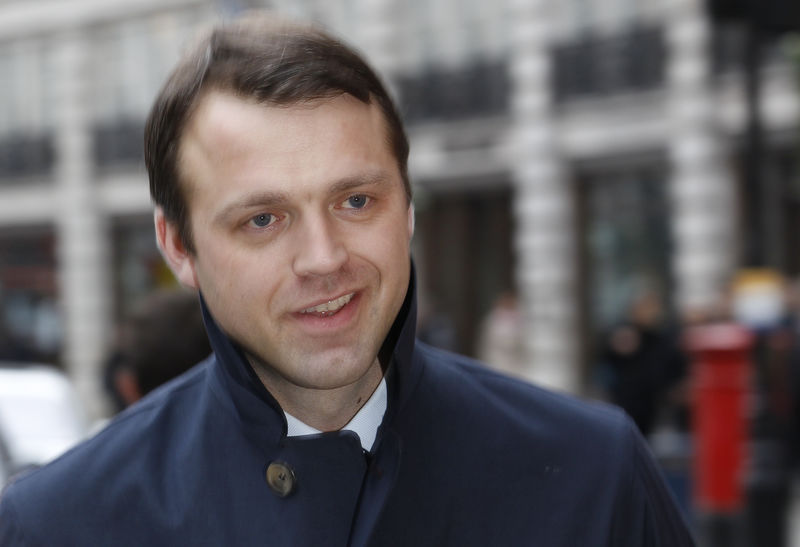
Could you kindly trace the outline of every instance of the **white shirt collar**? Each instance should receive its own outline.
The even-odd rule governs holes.
[[[387,391],[385,379],[382,379],[379,385],[368,400],[342,429],[353,431],[358,435],[363,449],[368,452],[374,443],[378,428],[382,421],[387,405]],[[284,411],[287,423],[287,436],[291,437],[321,433],[320,431],[308,425]]]

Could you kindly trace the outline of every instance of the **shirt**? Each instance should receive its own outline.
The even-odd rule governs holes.
[[[342,429],[352,431],[358,435],[363,450],[369,452],[371,449],[377,434],[378,427],[383,419],[387,404],[387,397],[386,382],[384,377],[368,400]],[[287,423],[287,437],[319,434],[321,431],[305,423],[288,413],[284,411]]]

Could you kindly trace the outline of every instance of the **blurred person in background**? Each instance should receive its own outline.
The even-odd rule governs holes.
[[[543,390],[415,340],[416,286],[410,251],[414,222],[407,168],[408,144],[398,113],[380,80],[357,53],[317,28],[252,15],[216,28],[182,59],[157,98],[147,123],[145,156],[156,208],[155,223],[159,246],[180,282],[199,291],[214,357],[136,405],[92,439],[50,465],[13,482],[0,501],[0,545],[409,545],[686,546],[694,543],[636,426],[618,409]]]
[[[623,408],[633,419],[644,436],[648,436],[652,432],[660,413],[670,414],[668,418],[682,429],[686,429],[688,425],[684,380],[687,373],[687,357],[681,349],[678,337],[663,326],[663,310],[658,296],[651,292],[643,292],[632,299],[626,318],[609,333],[601,353],[601,365],[605,370],[604,376],[611,401]]]
[[[513,375],[519,376],[523,375],[526,367],[524,340],[523,322],[516,297],[511,291],[503,291],[495,300],[492,307],[481,324],[478,347],[478,355],[480,359],[497,370]]]
[[[203,322],[197,295],[184,289],[162,289],[146,297],[138,307],[124,323],[117,346],[108,359],[105,374],[105,384],[119,411],[132,404],[157,387],[178,376],[211,354],[211,349]]]

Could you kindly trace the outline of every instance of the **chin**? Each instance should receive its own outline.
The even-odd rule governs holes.
[[[295,351],[281,359],[273,359],[265,352],[258,351],[249,353],[251,362],[281,377],[286,381],[301,387],[316,389],[328,389],[355,382],[367,372],[373,360],[368,360],[362,352],[343,351],[340,349],[323,351]]]
[[[323,364],[321,368],[317,368],[308,380],[312,381],[317,389],[333,389],[350,385],[359,381],[369,372],[376,360],[375,358],[370,359],[364,356],[356,356],[351,354],[347,356],[338,356],[332,359],[322,359],[316,362]]]

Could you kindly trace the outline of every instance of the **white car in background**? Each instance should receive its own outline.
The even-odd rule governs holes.
[[[53,367],[42,365],[25,365],[0,363],[0,488],[14,474],[27,468],[45,464],[89,435],[89,423],[72,385],[63,373]]]

